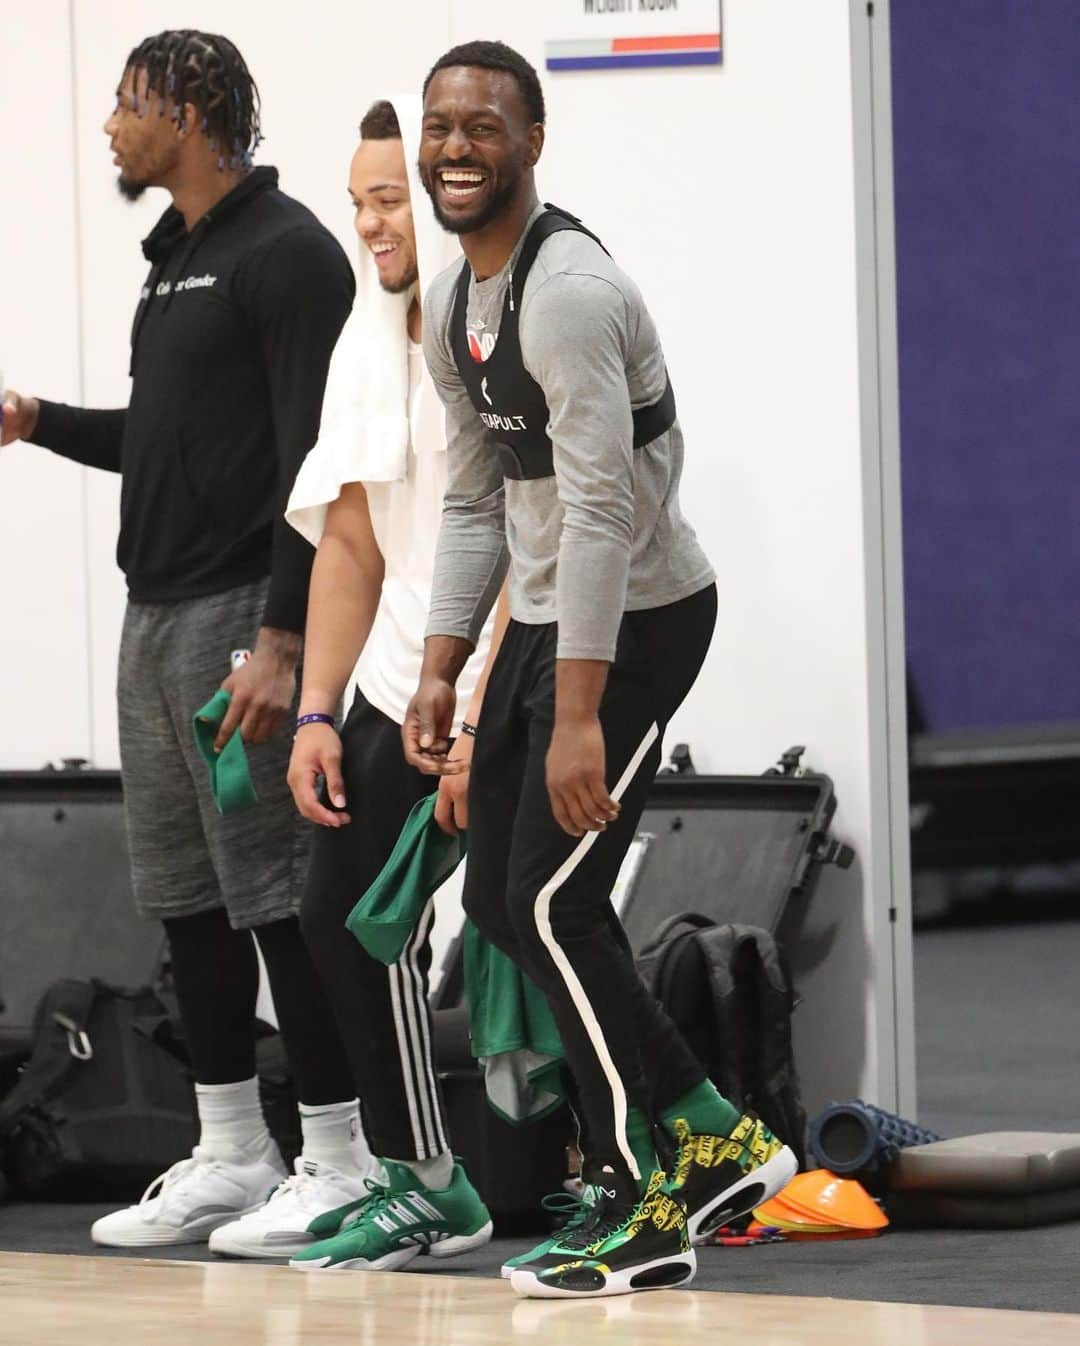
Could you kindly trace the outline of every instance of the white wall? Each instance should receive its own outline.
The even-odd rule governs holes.
[[[872,282],[860,212],[856,125],[869,114],[857,73],[866,57],[850,0],[725,0],[725,66],[673,71],[575,73],[545,76],[550,130],[540,177],[541,194],[583,216],[640,284],[662,332],[688,446],[683,501],[720,574],[720,625],[707,668],[668,736],[690,741],[699,769],[758,772],[793,742],[806,743],[808,761],[834,778],[840,801],[837,829],[860,853],[857,870],[825,881],[806,917],[800,1034],[810,1060],[811,1101],[862,1091],[896,1104],[897,1040],[910,1038],[910,1006],[894,1017],[891,932],[881,924],[907,876],[890,863],[889,765],[884,747],[887,697],[879,610],[886,542],[868,523],[877,508],[874,387],[860,381],[860,345],[877,316],[864,303]],[[413,86],[450,41],[501,36],[542,68],[545,6],[492,0],[417,0],[406,6],[310,2],[281,25],[255,0],[219,5],[141,0],[96,0],[92,10],[78,5],[75,34],[85,385],[89,405],[119,405],[126,397],[127,329],[144,268],[137,244],[164,203],[158,195],[132,208],[117,198],[101,125],[130,45],[165,25],[222,27],[238,42],[261,86],[267,140],[260,159],[280,167],[284,187],[308,203],[352,249],[345,177],[357,120],[374,96]],[[4,703],[25,703],[28,712],[0,743],[3,762],[24,764],[93,744],[99,764],[116,763],[112,682],[123,590],[114,567],[117,483],[90,472],[86,537],[78,529],[80,473],[22,449],[0,465],[0,508],[4,509],[0,625],[37,656],[0,665]],[[4,327],[9,346],[17,314],[20,362],[1,349],[13,382],[50,396],[76,396],[78,310],[73,297],[71,217],[56,208],[71,160],[60,79],[43,100],[30,74],[22,97],[33,110],[10,180],[26,181],[38,207],[29,219],[0,213],[4,258],[18,256],[18,283]],[[46,0],[26,19],[39,46],[65,52],[64,5]],[[90,664],[79,587],[84,545],[89,557]],[[53,522],[62,506],[73,523],[57,538]]]
[[[0,370],[11,387],[48,388],[58,397],[78,401],[80,388],[74,185],[67,2],[63,0],[40,0],[5,8],[0,73],[0,153],[3,163],[4,200],[0,215]],[[16,444],[0,452],[0,705],[0,765],[38,766],[62,756],[91,756],[91,738],[83,500],[87,473],[35,449]]]

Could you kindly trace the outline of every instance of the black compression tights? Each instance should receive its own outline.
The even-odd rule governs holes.
[[[352,1098],[356,1093],[337,1028],[310,959],[295,916],[250,930],[233,930],[223,908],[164,921],[171,952],[174,981],[190,1057],[198,1083],[223,1084],[251,1078],[255,1074],[254,1015],[258,986],[258,965],[252,933],[257,937],[265,962],[275,1008],[296,1085],[297,1097],[306,1104],[323,1105]]]

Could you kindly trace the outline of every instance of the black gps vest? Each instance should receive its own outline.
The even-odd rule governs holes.
[[[463,264],[456,288],[450,328],[451,347],[456,366],[472,403],[482,421],[504,477],[519,481],[554,476],[553,447],[547,432],[550,414],[543,390],[525,369],[521,352],[518,323],[525,282],[543,241],[554,233],[574,229],[604,246],[577,218],[547,203],[545,212],[533,221],[511,274],[495,347],[485,361],[476,361],[469,350],[466,328],[468,290],[471,272],[467,259]],[[633,412],[633,447],[637,449],[653,441],[671,427],[676,417],[674,393],[669,378],[658,402]]]

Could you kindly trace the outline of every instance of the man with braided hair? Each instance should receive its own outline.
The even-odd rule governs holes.
[[[322,1210],[361,1199],[370,1168],[347,1058],[304,943],[296,915],[306,872],[308,828],[296,818],[286,780],[312,549],[282,518],[299,462],[316,439],[329,357],[351,307],[355,284],[345,253],[310,211],[278,190],[276,170],[250,162],[260,137],[258,90],[239,52],[225,37],[188,30],[163,32],[136,46],[126,63],[106,127],[125,198],[161,186],[173,200],[142,246],[151,268],[136,309],[132,335],[130,403],[125,410],[87,410],[5,393],[2,437],[27,439],[83,464],[122,473],[119,558],[129,589],[118,671],[119,733],[134,894],[141,913],[165,922],[176,991],[195,1076],[202,1136],[192,1156],[173,1166],[140,1204],[97,1220],[91,1235],[99,1244],[138,1246],[206,1241],[213,1230],[261,1204],[286,1173],[261,1111],[255,1074],[254,1013],[261,948],[301,1102],[303,1153],[289,1182],[316,1188]],[[230,697],[214,746],[218,751],[239,731],[257,803],[241,812],[221,811],[192,734],[192,715],[220,688]],[[212,773],[221,787],[226,759]]]

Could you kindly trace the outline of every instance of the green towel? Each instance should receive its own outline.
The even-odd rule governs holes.
[[[484,1067],[487,1101],[505,1120],[514,1123],[539,1119],[561,1103],[565,1094],[561,1070],[564,1050],[546,998],[511,959],[481,936],[470,920],[464,929],[464,982],[469,1015],[472,1053]]]
[[[481,937],[471,922],[466,922],[464,937],[464,971],[473,1055],[483,1064],[488,1101],[495,1110],[511,1121],[533,1120],[551,1110],[563,1097],[559,1066],[564,1052],[546,999],[513,962]],[[434,820],[436,796],[432,793],[411,810],[389,860],[347,917],[346,926],[371,956],[389,966],[398,960],[431,895],[442,885],[465,856],[465,836],[449,837]]]
[[[239,812],[257,803],[258,797],[252,784],[244,745],[238,728],[231,736],[220,753],[214,752],[214,741],[231,701],[231,693],[220,688],[210,700],[193,716],[193,730],[196,746],[208,768],[212,793],[219,812],[223,815]]]
[[[447,835],[434,821],[434,810],[437,796],[433,793],[417,803],[410,812],[389,859],[372,884],[356,904],[346,920],[346,926],[371,956],[389,966],[398,960],[429,898],[457,867],[465,851],[464,837]]]

